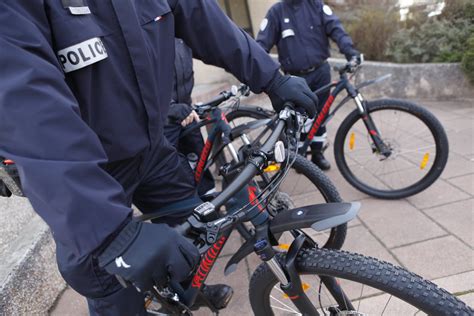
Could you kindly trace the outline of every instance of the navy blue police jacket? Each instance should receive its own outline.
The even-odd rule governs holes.
[[[329,39],[334,40],[343,54],[348,58],[358,53],[353,47],[353,43],[350,37],[344,29],[339,19],[329,6],[325,5],[323,1],[319,0],[298,0],[291,4],[290,1],[282,1],[275,4],[271,7],[261,24],[259,32],[257,36],[257,41],[268,53],[274,45],[277,45],[279,61],[283,70],[287,72],[295,72],[309,69],[319,65],[325,61],[330,55],[330,46]]]
[[[232,23],[213,0],[1,0],[0,5],[0,156],[8,157],[17,163],[25,192],[36,211],[49,225],[56,241],[63,244],[80,256],[90,254],[131,214],[122,186],[102,168],[105,163],[133,157],[161,142],[163,135],[163,118],[170,104],[173,75],[175,35],[183,39],[192,49],[194,56],[208,63],[225,68],[243,82],[248,83],[255,93],[262,91],[278,71],[278,67],[260,46]]]

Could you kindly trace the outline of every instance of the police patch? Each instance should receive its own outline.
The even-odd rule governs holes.
[[[85,41],[69,47],[59,50],[57,53],[58,58],[62,66],[65,73],[71,72],[85,67],[100,61],[107,58],[108,56],[107,52],[101,38],[95,37]]]
[[[326,15],[331,16],[333,13],[332,9],[327,5],[324,5],[323,7],[323,11]]]
[[[266,18],[264,18],[261,23],[260,26],[260,31],[262,31],[263,32],[266,28],[268,25],[268,19]]]

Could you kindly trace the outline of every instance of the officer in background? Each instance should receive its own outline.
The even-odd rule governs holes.
[[[196,194],[194,180],[188,162],[182,159],[164,136],[163,127],[171,100],[175,35],[181,38],[192,48],[194,57],[228,70],[257,93],[264,91],[269,95],[276,110],[281,110],[286,101],[293,102],[298,109],[314,118],[317,101],[304,80],[279,74],[278,67],[258,44],[230,21],[214,0],[164,0],[146,1],[112,0],[91,1],[81,0],[2,0],[0,5],[0,155],[16,162],[24,192],[35,210],[49,226],[57,246],[58,268],[68,284],[87,299],[90,315],[146,315],[143,293],[155,284],[162,285],[168,280],[179,282],[186,280],[200,258],[196,247],[169,226],[181,223],[201,201]],[[161,224],[132,222],[132,203],[145,213],[161,212]],[[228,302],[228,287],[204,294],[219,309]],[[114,275],[131,282],[135,285],[123,288]]]
[[[360,53],[356,50],[350,37],[345,31],[338,17],[333,13],[332,9],[321,0],[284,0],[273,5],[262,22],[257,37],[257,41],[268,53],[275,44],[277,46],[279,62],[284,73],[304,78],[313,91],[331,82],[330,67],[327,60],[330,56],[330,39],[336,42],[340,50],[348,60],[355,58],[360,59]],[[330,164],[323,155],[323,146],[327,136],[325,127],[320,127],[311,145],[312,156],[311,160],[323,170],[329,170]],[[318,95],[320,101],[319,105],[321,109],[331,93],[326,91]],[[306,132],[309,132],[310,127],[308,123]]]
[[[199,128],[192,129],[183,137],[180,135],[188,128],[193,128],[199,121],[199,117],[196,112],[191,108],[192,100],[191,96],[194,85],[194,76],[192,54],[192,50],[186,45],[182,39],[175,38],[175,46],[174,79],[172,93],[172,98],[167,120],[164,129],[165,136],[178,151],[188,157],[192,155],[196,158],[200,155],[204,146],[203,138]],[[198,192],[200,196],[213,193],[215,192],[215,185],[213,177],[210,171],[206,170],[198,187]]]

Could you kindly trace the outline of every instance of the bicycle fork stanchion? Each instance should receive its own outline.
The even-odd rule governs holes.
[[[370,136],[374,143],[376,150],[381,154],[387,158],[391,155],[391,151],[383,141],[380,136],[380,133],[367,110],[367,108],[365,105],[365,101],[360,93],[359,93],[353,98],[362,117],[362,120],[368,131]]]
[[[319,315],[317,310],[306,295],[303,289],[301,280],[295,265],[296,258],[304,243],[306,238],[304,235],[298,236],[292,244],[287,254],[284,269],[275,256],[275,251],[268,241],[268,225],[266,224],[256,229],[256,242],[254,246],[255,253],[259,256],[261,260],[265,262],[276,277],[280,283],[280,287],[283,291],[289,297],[300,312],[304,315]]]

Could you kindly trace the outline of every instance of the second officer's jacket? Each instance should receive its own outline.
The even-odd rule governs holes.
[[[213,0],[1,0],[0,5],[0,156],[7,157],[17,163],[25,192],[35,209],[51,228],[56,241],[63,244],[80,256],[90,253],[130,215],[123,190],[119,183],[102,168],[105,163],[133,157],[148,149],[161,143],[163,123],[162,117],[170,104],[173,73],[175,35],[183,39],[192,49],[195,57],[230,71],[241,81],[249,84],[256,93],[262,91],[278,70],[278,66],[267,56],[265,51],[227,18]]]
[[[295,1],[282,1],[275,4],[271,7],[261,24],[259,32],[257,36],[257,42],[268,52],[275,45],[277,45],[279,61],[283,70],[287,72],[295,72],[305,70],[319,65],[327,59],[330,55],[330,46],[329,39],[334,40],[340,49],[340,51],[348,57],[355,53],[352,40],[343,27],[339,19],[334,13],[330,7],[326,5],[320,0],[297,0]]]

